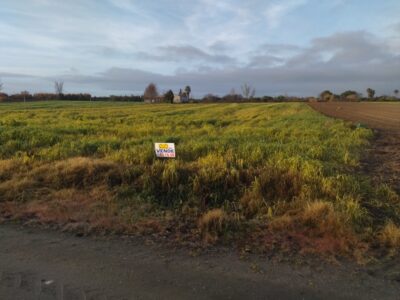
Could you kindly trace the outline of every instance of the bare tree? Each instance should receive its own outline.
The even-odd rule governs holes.
[[[242,94],[245,99],[250,99],[254,97],[255,95],[255,89],[253,87],[246,83],[247,84],[242,85],[241,90],[242,88]]]
[[[29,98],[30,94],[28,91],[22,91],[21,94],[22,98],[23,96],[23,101],[26,102],[26,99]]]
[[[63,93],[64,87],[64,82],[60,81],[55,81],[54,85],[55,89],[55,92],[60,98]]]
[[[255,88],[252,88],[251,92],[249,98],[250,96],[250,99],[254,98],[256,93],[256,92]]]
[[[158,97],[159,93],[158,92],[157,87],[154,83],[150,83],[146,88],[144,92],[144,99],[151,100],[153,100]]]

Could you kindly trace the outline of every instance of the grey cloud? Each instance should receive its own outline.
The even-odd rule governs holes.
[[[253,68],[254,67],[258,68],[262,67],[266,67],[273,66],[277,64],[279,64],[285,61],[283,58],[267,54],[263,55],[256,55],[252,57],[248,66],[249,67]]]
[[[214,69],[204,68],[200,71],[182,71],[174,75],[167,76],[139,70],[112,68],[96,76],[74,79],[83,83],[96,85],[102,89],[120,91],[133,90],[142,91],[149,82],[155,82],[163,89],[172,88],[176,90],[187,84],[191,84],[195,95],[199,97],[208,93],[225,94],[233,87],[238,88],[244,82],[248,82],[256,88],[258,95],[274,95],[287,93],[294,95],[316,95],[324,89],[330,89],[338,93],[348,89],[353,89],[364,92],[367,87],[372,87],[379,93],[389,93],[399,86],[398,78],[400,78],[400,56],[391,52],[386,48],[385,43],[378,41],[374,36],[364,32],[347,32],[313,40],[309,48],[301,49],[295,46],[285,45],[264,45],[264,53],[253,56],[249,65],[245,67]],[[189,57],[202,57],[207,54],[192,48],[168,47],[165,52],[172,55],[180,54]],[[277,50],[281,48],[298,51],[285,62],[279,56],[268,54],[267,50]],[[327,53],[331,55],[327,58],[323,56]]]
[[[224,52],[228,50],[229,50],[230,47],[229,44],[223,41],[217,41],[213,43],[208,47],[212,52]]]
[[[337,33],[328,37],[314,39],[310,48],[304,50],[289,60],[287,64],[292,66],[301,65],[309,65],[325,63],[328,65],[355,65],[369,63],[383,62],[393,58],[393,54],[389,53],[385,48],[384,43],[379,44],[376,37],[364,31],[357,31],[355,32],[349,32]]]
[[[199,70],[191,71],[181,70],[174,75],[163,75],[136,69],[118,68],[111,68],[99,74],[88,76],[84,76],[77,74],[70,74],[62,77],[68,87],[76,91],[89,92],[96,94],[118,93],[125,94],[143,91],[148,82],[154,82],[158,84],[161,90],[172,89],[176,91],[183,86],[190,84],[196,97],[200,97],[208,93],[225,94],[233,87],[238,89],[243,83],[247,82],[255,87],[258,95],[275,95],[287,93],[291,95],[316,95],[326,88],[338,93],[348,89],[352,89],[364,92],[367,87],[375,88],[378,94],[390,93],[396,88],[400,88],[400,53],[392,53],[387,49],[385,41],[381,41],[372,35],[365,32],[347,32],[313,40],[309,48],[301,49],[295,46],[268,45],[252,55],[249,65],[240,67],[236,64],[210,68],[208,64],[201,65]],[[216,55],[212,55],[190,46],[169,46],[158,49],[160,58],[171,57],[199,61],[218,62],[220,58]],[[280,57],[278,51],[279,47],[296,52],[288,59]],[[2,78],[6,79],[3,72]]]
[[[264,52],[271,53],[275,53],[290,52],[297,52],[303,49],[303,48],[300,47],[295,45],[287,44],[276,44],[266,43],[268,44],[264,44],[259,47],[259,51]]]
[[[339,65],[335,67],[326,68],[325,64],[315,64],[314,66],[292,67],[285,65],[272,68],[237,68],[229,70],[211,70],[207,72],[188,72],[167,76],[140,70],[113,68],[95,77],[87,77],[84,81],[100,87],[105,90],[126,91],[142,91],[149,82],[156,82],[162,90],[172,88],[176,90],[187,84],[191,85],[195,95],[199,97],[210,92],[222,95],[226,93],[233,87],[239,88],[243,82],[248,82],[257,88],[257,95],[275,95],[287,93],[294,95],[316,95],[323,90],[328,88],[338,93],[348,89],[355,89],[363,93],[367,87],[373,87],[380,93],[388,93],[398,87],[400,75],[400,62],[399,57],[395,57],[383,63],[367,64],[354,68]]]
[[[372,62],[378,60],[387,60],[391,55],[384,50],[386,49],[376,42],[376,37],[364,31],[360,31],[358,32],[338,33],[326,38],[319,38],[314,40],[314,49],[321,51],[333,51],[334,55],[331,60],[332,63],[352,64]]]
[[[303,49],[299,46],[286,44],[263,44],[255,51],[251,52],[249,60],[248,67],[258,68],[267,67],[271,67],[285,63],[287,61],[287,57],[294,56],[292,55],[297,54]]]
[[[400,34],[400,22],[397,23],[390,26],[393,31],[398,32],[396,33]]]
[[[186,46],[168,46],[158,47],[156,54],[153,54],[145,52],[140,52],[136,54],[138,58],[149,60],[159,61],[166,62],[173,62],[185,60],[188,61],[202,61],[211,63],[226,64],[232,64],[236,62],[235,59],[226,55],[216,54],[210,54],[202,50],[192,46],[184,45]]]
[[[18,73],[4,72],[0,72],[0,78],[29,78],[41,78],[38,76],[33,75]]]

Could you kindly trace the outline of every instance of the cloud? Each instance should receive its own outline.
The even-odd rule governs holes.
[[[281,44],[275,44],[267,43],[260,46],[254,51],[249,55],[249,61],[248,66],[253,68],[272,67],[284,64],[287,60],[288,57],[293,57],[293,55],[301,52],[305,49],[295,45],[285,44],[279,43]]]
[[[357,89],[362,92],[368,87],[371,86],[381,92],[391,91],[398,83],[397,78],[400,78],[400,64],[398,59],[393,59],[381,64],[360,65],[358,69],[350,69],[343,66],[328,69],[321,64],[310,67],[293,68],[288,66],[283,66],[272,68],[240,68],[229,70],[210,70],[203,73],[197,72],[189,72],[172,75],[162,75],[141,70],[113,68],[95,77],[75,78],[75,80],[101,86],[104,90],[127,91],[141,91],[150,82],[155,82],[163,89],[172,88],[176,90],[187,84],[191,85],[195,95],[199,97],[210,92],[221,94],[227,93],[233,87],[239,87],[244,82],[248,82],[257,88],[257,95],[274,95],[286,93],[300,95],[315,95],[327,88],[339,92],[349,89]]]
[[[305,4],[309,1],[305,0],[285,0],[283,1],[278,1],[280,2],[270,4],[266,9],[264,13],[264,14],[267,19],[268,26],[271,28],[275,28],[279,26],[286,15],[293,11],[295,9]]]
[[[256,55],[252,57],[251,58],[249,63],[248,66],[252,68],[269,67],[275,66],[280,64],[286,61],[282,58],[277,56],[266,54],[262,54],[264,55]]]
[[[275,44],[267,43],[262,45],[261,45],[258,50],[259,51],[270,53],[280,53],[284,52],[287,53],[287,52],[291,53],[300,51],[302,48],[296,45],[286,44],[281,44],[283,43]]]
[[[400,77],[400,58],[399,53],[392,53],[375,37],[370,33],[359,31],[354,32],[344,32],[312,40],[309,47],[301,48],[294,45],[285,45],[273,44],[263,45],[259,51],[278,53],[279,47],[293,54],[288,59],[268,54],[253,56],[248,66],[219,69],[204,68],[200,71],[182,71],[173,75],[162,75],[135,69],[117,68],[112,68],[96,77],[87,78],[91,83],[100,85],[106,89],[122,90],[129,87],[139,91],[149,82],[156,82],[165,89],[171,87],[176,89],[187,84],[191,84],[196,95],[199,96],[211,92],[223,94],[229,91],[233,87],[238,87],[244,82],[249,82],[256,87],[259,95],[291,93],[302,95],[316,95],[322,90],[327,88],[340,92],[347,89],[357,89],[362,91],[371,86],[384,93],[393,90]],[[166,54],[183,55],[190,57],[209,57],[202,52],[191,48],[184,48],[166,47]]]
[[[387,44],[390,49],[394,52],[400,52],[400,22],[388,26],[387,30],[388,34]]]
[[[298,47],[294,45],[270,44],[261,45],[257,52],[262,54],[251,56],[249,64],[243,66],[237,65],[221,68],[212,68],[207,65],[198,65],[196,69],[181,69],[174,74],[162,74],[134,68],[113,67],[93,75],[83,75],[78,72],[68,72],[63,75],[31,78],[27,75],[8,73],[0,73],[7,88],[8,80],[19,78],[25,82],[37,80],[50,86],[55,77],[66,81],[66,86],[70,91],[85,92],[89,88],[100,91],[96,94],[122,93],[120,94],[141,93],[148,82],[156,82],[162,90],[172,89],[177,90],[183,86],[191,84],[195,96],[199,97],[210,92],[222,95],[226,93],[233,87],[238,88],[244,82],[248,82],[257,88],[257,95],[276,95],[286,93],[296,95],[317,95],[321,90],[330,89],[338,93],[348,89],[355,89],[363,92],[368,87],[372,87],[380,93],[388,93],[398,86],[398,80],[400,76],[400,53],[394,53],[386,47],[386,43],[369,33],[360,31],[338,33],[312,40],[309,47]],[[219,57],[207,53],[191,46],[165,46],[157,48],[160,52],[157,57],[148,57],[148,59],[175,59],[182,58],[191,60],[218,61]],[[284,57],[277,56],[280,47],[291,55]]]
[[[355,31],[353,32],[345,32],[337,33],[327,37],[317,38],[312,41],[312,46],[296,55],[288,61],[288,65],[310,65],[322,63],[326,63],[328,68],[332,65],[336,66],[340,65],[345,66],[384,62],[393,58],[393,54],[389,52],[385,45],[384,41],[380,41],[377,37],[364,31]]]
[[[399,76],[394,67],[398,67],[400,48],[400,24],[396,17],[400,7],[397,0],[387,0],[384,5],[378,1],[366,6],[357,1],[339,0],[328,1],[304,0],[219,0],[183,0],[167,1],[105,0],[67,1],[33,0],[29,1],[4,1],[0,7],[0,71],[7,92],[17,92],[24,88],[33,91],[53,90],[53,79],[64,78],[68,91],[89,92],[96,94],[141,92],[148,81],[156,81],[164,88],[192,84],[196,96],[211,92],[222,94],[246,81],[256,86],[259,94],[272,94],[290,92],[304,94],[319,92],[321,86],[336,89],[350,88],[363,90],[367,84],[388,93],[394,89]],[[332,22],[333,14],[338,22]]]
[[[138,58],[153,61],[165,61],[169,62],[184,61],[200,61],[219,64],[232,64],[236,62],[235,59],[226,55],[216,54],[210,54],[195,47],[187,45],[183,46],[163,46],[158,48],[158,54],[152,54],[145,52],[141,52],[137,53]]]

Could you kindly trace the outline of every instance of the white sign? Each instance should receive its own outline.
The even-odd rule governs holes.
[[[173,143],[155,143],[155,152],[157,157],[162,158],[174,158],[176,157],[175,148],[175,144]]]

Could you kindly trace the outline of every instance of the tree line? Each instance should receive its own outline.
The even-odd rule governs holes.
[[[251,85],[246,83],[241,86],[241,92],[236,92],[235,88],[223,96],[208,94],[200,99],[192,99],[192,88],[188,85],[178,93],[179,96],[187,97],[188,102],[214,103],[213,102],[223,103],[236,102],[234,103],[247,102],[295,102],[318,101],[399,101],[399,90],[395,89],[392,95],[385,95],[376,97],[376,91],[370,87],[366,89],[367,98],[355,90],[348,90],[340,94],[336,94],[328,90],[323,91],[316,97],[298,97],[283,95],[273,97],[269,96],[256,97],[256,89]],[[3,88],[3,84],[0,80],[0,102],[20,102],[61,100],[76,101],[102,101],[141,102],[164,103],[174,103],[175,94],[171,89],[164,93],[160,93],[155,83],[150,83],[145,89],[142,95],[128,95],[122,96],[114,95],[103,97],[95,97],[88,93],[64,93],[64,81],[54,81],[54,93],[38,93],[32,94],[27,91],[23,91],[19,93],[10,95],[2,92]]]
[[[348,90],[340,94],[335,94],[329,90],[323,91],[316,100],[321,101],[398,101],[399,90],[395,89],[392,96],[390,95],[385,95],[376,97],[376,91],[371,88],[367,88],[366,93],[367,97],[363,97],[363,95],[353,90]]]

